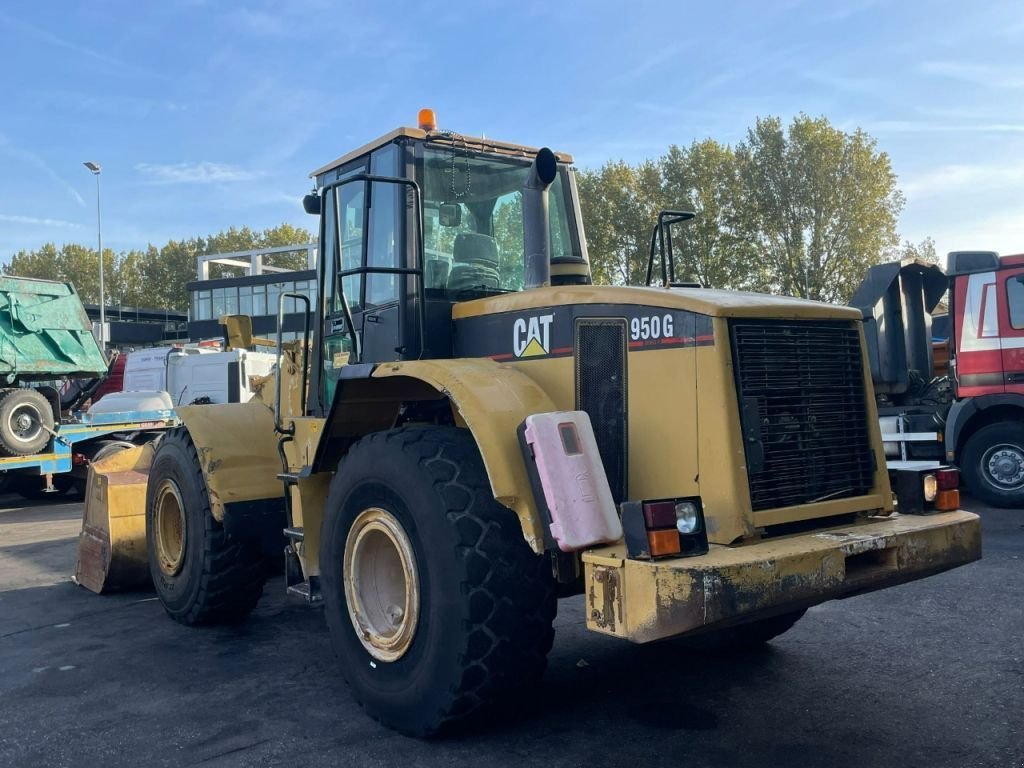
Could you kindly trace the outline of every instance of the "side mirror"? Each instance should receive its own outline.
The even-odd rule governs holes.
[[[461,206],[456,203],[445,203],[440,205],[439,210],[439,222],[442,227],[458,227],[461,223]]]
[[[304,196],[303,201],[303,207],[306,214],[313,215],[320,215],[321,211],[321,198],[314,192]]]

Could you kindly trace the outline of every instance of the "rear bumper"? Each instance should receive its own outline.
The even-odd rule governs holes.
[[[725,626],[802,608],[829,600],[900,584],[969,563],[981,557],[981,530],[978,516],[963,510],[927,516],[899,516],[873,518],[859,523],[736,547],[713,546],[706,556],[654,561],[627,560],[622,543],[584,552],[588,629],[641,643]]]

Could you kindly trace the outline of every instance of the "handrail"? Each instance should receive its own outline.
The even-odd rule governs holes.
[[[276,433],[284,435],[295,435],[294,420],[288,428],[281,423],[281,401],[283,352],[282,347],[283,342],[284,304],[286,299],[292,298],[301,300],[305,305],[304,327],[302,348],[303,352],[302,363],[302,384],[300,392],[300,413],[304,414],[306,409],[309,368],[310,319],[311,311],[311,303],[308,295],[292,292],[280,294],[278,301],[277,324],[277,344],[278,358],[276,370],[274,414],[274,427]]]
[[[659,246],[662,284],[667,287],[675,282],[674,265],[674,258],[671,233],[671,225],[694,219],[696,215],[693,211],[669,210],[659,212],[657,222],[652,232],[649,251],[649,258],[646,277],[646,285],[650,287],[652,279],[655,255],[655,245]]]

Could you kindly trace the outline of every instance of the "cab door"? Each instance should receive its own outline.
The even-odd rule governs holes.
[[[1005,387],[1000,332],[1005,323],[1001,319],[1005,314],[1006,295],[1004,286],[1000,286],[998,273],[992,271],[956,276],[954,284],[954,319],[957,395],[962,398],[1003,392]]]
[[[322,324],[319,329],[320,370],[316,372],[319,381],[317,393],[322,412],[326,412],[332,401],[341,369],[357,356],[362,334],[362,274],[343,274],[361,267],[365,250],[365,208],[366,184],[359,180],[327,188],[322,199],[320,266],[322,275],[320,292]],[[357,168],[353,173],[363,172],[365,168]]]

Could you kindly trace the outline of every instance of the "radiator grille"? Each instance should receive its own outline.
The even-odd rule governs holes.
[[[626,397],[626,325],[623,319],[582,319],[577,321],[575,339],[576,408],[589,414],[594,429],[596,440],[614,499],[617,503],[626,498],[626,446],[627,424]]]
[[[760,321],[756,322],[734,322],[731,327],[735,368],[746,446],[750,493],[753,511],[858,496],[868,492],[873,484],[874,458],[870,443],[859,334],[855,326],[847,323],[810,322],[796,323]]]

